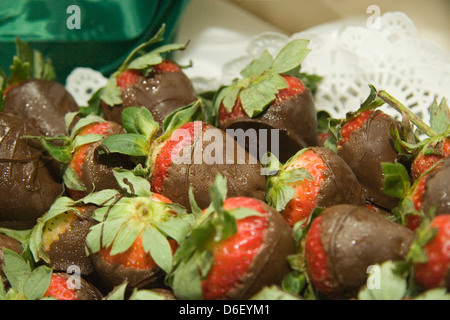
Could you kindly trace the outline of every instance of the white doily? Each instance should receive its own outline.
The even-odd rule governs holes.
[[[327,110],[333,117],[343,118],[347,112],[356,110],[369,94],[369,84],[373,84],[378,90],[385,90],[425,120],[429,120],[428,108],[436,97],[439,102],[443,97],[450,98],[450,55],[435,44],[419,37],[415,25],[406,14],[399,12],[389,12],[380,17],[380,28],[369,28],[363,23],[338,22],[321,25],[289,36],[274,32],[263,33],[250,40],[246,49],[246,55],[231,60],[223,65],[221,78],[215,78],[207,75],[191,78],[197,92],[216,90],[219,86],[230,84],[232,80],[238,77],[241,70],[253,59],[259,56],[265,49],[275,56],[291,39],[309,39],[311,51],[301,66],[303,72],[320,75],[323,79],[318,88],[315,100],[317,110]],[[76,68],[68,78],[66,85],[69,91],[83,104],[88,99],[90,94],[106,82],[106,79],[94,71],[86,68]],[[385,112],[397,117],[398,112],[386,106]]]

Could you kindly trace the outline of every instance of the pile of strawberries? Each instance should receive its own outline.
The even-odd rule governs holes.
[[[155,36],[132,51],[104,86],[93,94],[87,106],[78,106],[64,87],[56,82],[51,62],[19,40],[9,76],[2,75],[0,108],[0,300],[34,300],[38,299],[83,300],[188,299],[192,300],[303,299],[449,299],[450,276],[450,111],[445,98],[430,105],[430,123],[426,124],[387,92],[370,86],[370,95],[359,107],[351,106],[345,119],[333,119],[326,112],[315,110],[314,91],[322,78],[300,72],[300,68],[309,51],[307,40],[292,40],[273,58],[267,51],[243,69],[238,79],[214,92],[197,93],[181,67],[168,57],[171,52],[184,49],[184,44],[162,44],[164,25]],[[398,119],[384,112],[382,106],[398,110]]]

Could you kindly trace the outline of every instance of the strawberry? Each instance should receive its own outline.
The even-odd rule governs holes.
[[[90,199],[96,199],[93,204],[103,203],[101,209],[96,211],[94,218],[99,222],[91,228],[86,240],[88,249],[96,271],[101,280],[102,286],[109,289],[128,280],[130,288],[143,287],[153,284],[157,281],[161,280],[164,274],[170,271],[172,264],[172,256],[192,224],[193,216],[186,213],[184,208],[161,195],[150,192],[150,185],[146,179],[135,176],[132,172],[123,171],[124,176],[118,180],[123,187],[128,186],[128,192],[124,195],[116,191],[115,196],[107,193],[103,201],[102,191],[96,196]],[[85,201],[90,202],[89,197]]]
[[[199,216],[197,223],[190,235],[182,244],[175,254],[175,266],[173,271],[169,276],[169,284],[173,287],[175,295],[180,299],[243,299],[251,297],[266,285],[277,284],[290,269],[286,259],[288,255],[294,252],[294,245],[292,231],[277,212],[260,200],[246,197],[226,197],[226,179],[219,175],[210,190],[212,202],[210,207],[202,212],[199,207],[195,206],[194,214]]]
[[[309,278],[311,282],[320,294],[326,297],[336,299],[355,297],[359,289],[367,281],[367,267],[389,260],[396,261],[403,261],[406,257],[414,238],[414,233],[405,227],[369,210],[364,206],[357,206],[345,204],[339,204],[327,208],[316,218],[311,222],[304,241],[304,258]]]
[[[58,300],[77,300],[76,290],[71,287],[67,284],[67,278],[61,275],[53,274],[51,278],[50,284],[44,296],[45,297],[50,297],[54,298]]]
[[[450,288],[449,273],[450,275],[450,254],[449,250],[450,236],[450,214],[444,214],[433,218],[430,228],[434,229],[435,233],[431,240],[424,245],[423,249],[427,257],[427,261],[425,262],[417,263],[414,267],[414,274],[416,282],[423,288],[428,289],[442,287]]]
[[[78,276],[64,273],[52,273],[50,283],[43,297],[46,298],[46,297],[55,299],[60,300],[102,300],[102,295],[98,289],[84,279]]]
[[[64,172],[63,181],[68,195],[74,199],[79,199],[94,190],[99,190],[113,188],[118,188],[113,176],[112,169],[118,167],[126,168],[130,166],[131,161],[117,155],[110,155],[102,153],[100,149],[101,142],[105,137],[125,132],[121,125],[110,121],[106,121],[102,118],[94,115],[89,115],[76,121],[75,124],[69,123],[75,117],[68,117],[67,127],[72,126],[71,132],[65,136],[60,136],[53,138],[38,136],[33,137],[41,142],[44,147],[54,159],[63,164],[64,168]],[[62,145],[54,143],[55,140],[64,142]]]
[[[337,153],[349,166],[354,173],[364,190],[368,200],[378,206],[387,210],[391,210],[398,205],[398,199],[383,192],[384,174],[382,170],[382,163],[394,163],[397,161],[398,153],[394,147],[394,140],[390,133],[392,129],[401,126],[392,117],[379,110],[368,110],[361,112],[357,112],[355,116],[350,116],[341,123],[341,129],[337,142]]]
[[[304,75],[296,72],[309,51],[306,47],[309,42],[304,40],[294,40],[286,45],[276,57],[272,58],[268,52],[264,52],[260,57],[252,61],[241,73],[242,78],[220,89],[214,99],[213,103],[218,115],[219,127],[225,130],[230,129],[242,129],[246,131],[256,130],[254,140],[244,143],[249,152],[251,146],[256,146],[260,155],[268,151],[277,156],[281,162],[285,162],[299,150],[306,147],[317,145],[317,119],[314,102],[311,91],[302,80]],[[267,134],[260,129],[268,130],[268,138],[261,136]],[[269,145],[267,141],[272,141]]]
[[[418,178],[435,164],[441,160],[447,158],[450,154],[450,138],[443,138],[442,140],[436,141],[430,145],[424,147],[414,159],[411,166],[411,173],[414,180]]]
[[[31,49],[28,44],[23,42],[18,38],[16,38],[16,54],[10,68],[10,73],[8,78],[0,75],[0,93],[0,105],[4,105],[6,112],[13,114],[23,119],[38,130],[41,135],[48,136],[55,136],[65,133],[64,122],[64,117],[66,113],[78,111],[78,105],[74,98],[66,88],[60,83],[56,81],[56,75],[52,64],[49,59],[44,59],[41,52]]]
[[[332,151],[323,147],[310,147],[300,151],[284,164],[280,169],[275,176],[269,178],[266,196],[267,202],[277,210],[281,212],[283,216],[292,228],[298,222],[302,222],[303,227],[306,226],[308,220],[315,207],[326,207],[334,204],[345,203],[359,205],[365,204],[365,195],[359,183],[351,170],[345,162]],[[277,160],[272,158],[272,162]]]
[[[189,209],[188,191],[190,186],[194,187],[194,196],[200,207],[206,208],[210,202],[208,191],[209,186],[213,183],[217,172],[227,176],[231,196],[249,196],[264,200],[264,195],[266,179],[263,174],[261,164],[223,131],[201,120],[201,100],[178,110],[167,119],[164,134],[158,137],[154,137],[159,125],[153,120],[150,112],[144,107],[139,108],[130,107],[123,111],[122,115],[127,133],[107,137],[102,143],[103,147],[111,154],[118,153],[125,154],[139,160],[138,166],[151,181],[152,191],[163,195]]]
[[[175,62],[162,56],[173,51],[185,49],[185,44],[170,44],[154,48],[150,51],[143,53],[145,49],[163,40],[164,25],[149,41],[135,48],[123,62],[117,71],[113,73],[105,87],[101,88],[99,95],[102,110],[105,120],[121,123],[121,114],[124,109],[129,107],[142,106],[147,108],[161,128],[165,117],[175,110],[197,100],[197,95],[191,81]]]
[[[74,265],[78,266],[80,274],[85,275],[89,275],[94,271],[90,257],[86,253],[86,237],[89,231],[90,227],[94,225],[92,215],[96,207],[92,206],[85,206],[78,204],[72,199],[60,196],[56,199],[49,211],[39,218],[37,222],[31,231],[29,243],[29,248],[36,263],[46,264],[55,271],[64,272]]]
[[[42,149],[31,139],[25,139],[30,135],[40,135],[39,131],[21,118],[6,112],[0,112],[0,173],[0,191],[2,195],[0,199],[0,227],[19,229],[31,229],[38,218],[44,214],[51,206],[53,202],[63,191],[60,179],[54,175]]]

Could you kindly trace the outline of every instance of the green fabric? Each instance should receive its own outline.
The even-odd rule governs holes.
[[[41,51],[44,55],[52,60],[59,81],[63,81],[74,67],[90,67],[99,71],[107,76],[117,68],[133,48],[153,36],[163,23],[166,23],[165,39],[164,44],[173,41],[178,25],[179,20],[189,0],[2,0],[0,10],[0,67],[8,73],[15,51],[14,38],[19,37],[33,48]],[[67,23],[77,12],[67,10],[70,5],[78,6],[80,14],[80,29],[68,29]]]

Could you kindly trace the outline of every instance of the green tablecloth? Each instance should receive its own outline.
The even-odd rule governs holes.
[[[179,19],[189,0],[2,0],[0,10],[0,67],[8,73],[12,58],[15,53],[14,37],[19,37],[23,41],[28,43],[32,48],[40,51],[52,60],[59,81],[63,81],[74,67],[90,67],[99,71],[106,75],[115,70],[132,49],[155,34],[162,24],[166,24],[165,43],[172,41],[175,35]]]

